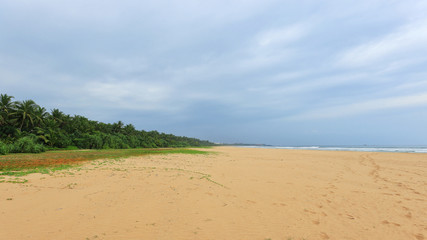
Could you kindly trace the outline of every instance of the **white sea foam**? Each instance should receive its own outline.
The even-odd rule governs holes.
[[[290,149],[313,150],[346,151],[351,151],[374,152],[395,152],[418,153],[427,153],[427,146],[245,146],[243,147],[259,148],[282,149]]]

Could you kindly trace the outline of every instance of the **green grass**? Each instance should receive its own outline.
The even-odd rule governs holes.
[[[31,173],[48,173],[59,170],[67,169],[92,160],[105,159],[116,159],[153,154],[209,154],[210,152],[188,149],[140,149],[119,149],[97,150],[68,150],[52,151],[35,154],[13,154],[2,156],[0,156],[0,175],[15,176],[24,176]]]

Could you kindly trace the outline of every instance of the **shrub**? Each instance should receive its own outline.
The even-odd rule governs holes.
[[[56,147],[61,148],[65,148],[68,146],[72,145],[72,139],[68,136],[62,132],[58,132],[53,136],[51,136],[51,141],[53,146]]]
[[[1,141],[0,142],[0,155],[5,155],[9,153],[9,146]]]
[[[16,142],[11,145],[10,152],[17,153],[38,153],[43,152],[46,150],[44,146],[42,144],[38,144],[35,137],[30,136],[26,136],[17,140]]]
[[[100,135],[98,134],[92,135],[88,134],[84,134],[79,138],[75,138],[73,141],[74,145],[81,149],[102,149],[103,145],[103,141]]]
[[[76,150],[80,149],[76,146],[74,146],[70,145],[72,146],[67,146],[67,147],[63,149],[65,150]]]

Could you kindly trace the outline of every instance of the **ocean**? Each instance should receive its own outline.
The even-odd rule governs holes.
[[[415,153],[427,153],[427,146],[371,146],[367,145],[359,146],[266,146],[243,146],[241,147],[258,148],[281,149],[294,149],[309,150],[342,151],[351,151],[372,152],[392,152]]]

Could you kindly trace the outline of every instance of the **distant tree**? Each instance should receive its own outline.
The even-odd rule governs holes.
[[[113,123],[112,126],[112,131],[115,133],[120,133],[124,125],[122,121],[118,121],[117,123]]]
[[[2,125],[6,125],[9,121],[10,117],[14,110],[15,104],[16,103],[11,100],[15,97],[5,94],[0,94],[0,126]]]
[[[24,100],[24,101],[16,103],[16,110],[15,114],[19,124],[19,130],[22,131],[23,127],[29,128],[34,126],[35,114],[36,110],[39,106],[32,100]]]
[[[44,107],[37,106],[34,111],[34,118],[35,126],[41,127],[43,126],[46,119],[48,119],[49,115],[49,114]]]
[[[81,135],[87,133],[91,134],[95,131],[96,127],[96,121],[91,121],[85,117],[77,115],[73,117],[72,117],[67,125],[64,126],[64,128],[68,134],[72,134]]]
[[[132,135],[136,134],[137,131],[136,131],[135,127],[131,124],[127,124],[123,129],[124,130],[122,132],[126,135]]]
[[[58,109],[53,109],[52,111],[51,109],[51,113],[50,116],[52,120],[56,123],[57,123],[58,128],[59,127],[63,126],[66,117],[65,114]]]
[[[3,154],[10,152],[37,152],[44,151],[44,146],[48,146],[52,148],[64,148],[70,146],[76,146],[79,148],[93,148],[97,149],[106,148],[133,148],[142,147],[146,148],[167,147],[181,147],[211,145],[209,141],[203,141],[194,138],[180,137],[170,134],[160,133],[156,131],[152,131],[136,130],[133,124],[129,124],[125,125],[122,121],[118,121],[112,124],[93,121],[83,116],[76,115],[72,116],[65,114],[58,109],[52,109],[50,114],[45,108],[38,105],[32,100],[18,101],[12,101],[13,97],[6,94],[0,94],[0,142],[2,142]]]

